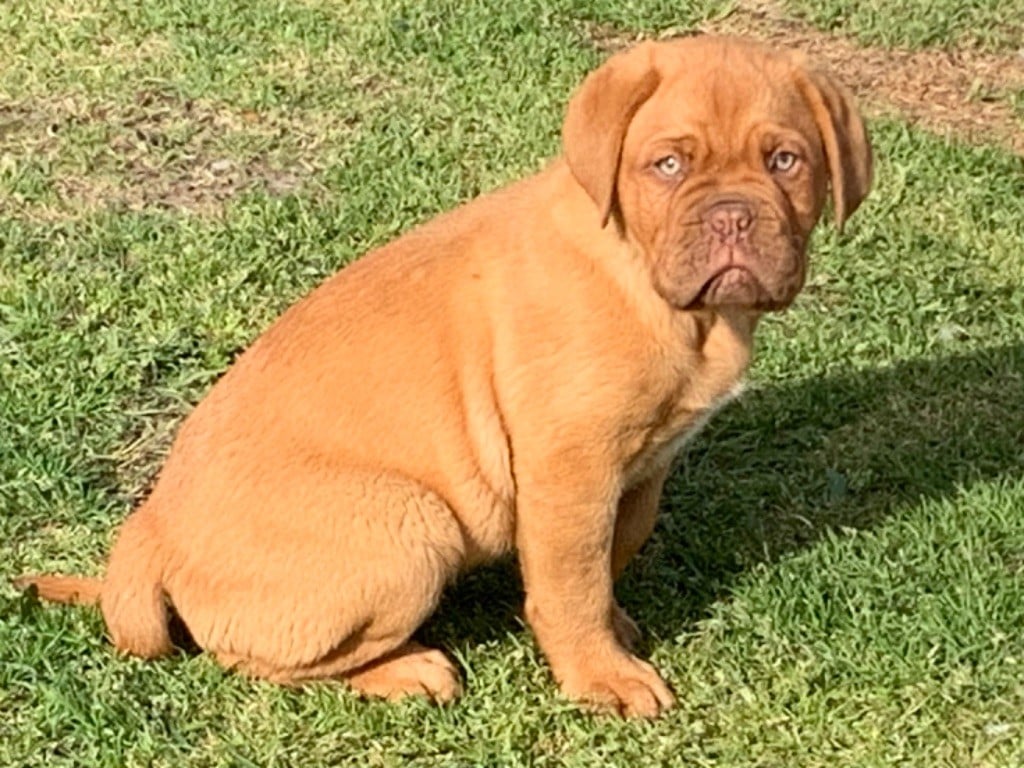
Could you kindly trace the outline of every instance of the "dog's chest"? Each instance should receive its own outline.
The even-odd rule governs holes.
[[[641,450],[629,464],[625,486],[629,487],[644,481],[648,477],[662,470],[673,460],[683,447],[697,435],[717,412],[730,402],[741,395],[745,387],[743,380],[738,379],[722,392],[711,398],[703,407],[695,408],[691,405],[680,404],[663,423],[649,432]]]
[[[749,362],[754,323],[741,317],[713,316],[687,347],[687,352],[674,363],[665,367],[657,378],[648,381],[644,388],[651,396],[642,407],[645,411],[644,426],[637,430],[639,440],[634,445],[632,456],[626,461],[625,488],[633,486],[664,470],[684,445],[696,435],[718,411],[743,391],[743,379]]]

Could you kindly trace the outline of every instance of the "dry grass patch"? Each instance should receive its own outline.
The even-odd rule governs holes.
[[[851,39],[831,34],[789,16],[777,3],[770,0],[747,0],[738,3],[729,13],[696,29],[673,29],[663,32],[662,37],[701,32],[750,36],[777,45],[800,49],[831,67],[856,94],[870,115],[899,116],[936,133],[954,135],[971,142],[996,142],[1024,156],[1024,112],[1018,104],[1024,91],[1024,50],[1003,54],[989,53],[963,46],[953,50],[904,50],[861,45]],[[606,25],[590,24],[583,26],[583,34],[597,49],[609,53],[623,49],[645,38],[643,33],[625,32]]]
[[[208,100],[189,100],[155,90],[143,90],[128,103],[105,103],[77,95],[0,105],[0,179],[14,189],[0,197],[0,213],[44,220],[72,218],[106,207],[131,210],[154,208],[199,214],[217,213],[228,199],[253,190],[280,196],[298,189],[317,168],[317,152],[328,136],[348,129],[344,121],[332,121],[329,132],[322,129],[321,121],[306,114],[234,109]],[[27,175],[27,169],[36,169],[41,180],[26,190],[17,180]]]
[[[871,111],[884,114],[896,113],[930,130],[944,134],[955,134],[970,141],[981,142],[994,141],[1004,144],[1019,154],[1024,154],[1024,121],[1014,108],[1012,97],[1014,91],[1024,88],[1024,50],[1005,54],[988,53],[962,46],[952,50],[905,50],[860,45],[851,40],[824,32],[787,16],[777,3],[770,0],[748,0],[739,3],[731,14],[708,25],[707,31],[724,32],[747,35],[777,44],[799,48],[833,68]]]

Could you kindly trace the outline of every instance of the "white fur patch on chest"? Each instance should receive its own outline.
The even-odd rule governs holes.
[[[681,448],[701,431],[715,414],[725,406],[742,395],[746,388],[745,382],[741,379],[729,389],[725,394],[713,401],[684,432],[671,440],[667,448],[671,448],[669,460],[675,457]]]
[[[722,395],[713,401],[682,431],[652,449],[651,453],[642,457],[634,465],[639,471],[634,473],[633,484],[644,479],[655,471],[664,467],[672,461],[684,446],[702,430],[714,415],[726,405],[739,397],[746,389],[745,381],[740,380]]]

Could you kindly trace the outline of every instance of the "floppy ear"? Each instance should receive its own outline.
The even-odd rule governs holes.
[[[872,182],[872,152],[868,135],[851,93],[830,76],[819,71],[808,70],[806,79],[801,84],[804,95],[810,105],[822,139],[830,174],[836,223],[839,229],[854,212],[866,196]]]
[[[655,91],[660,79],[652,60],[654,44],[647,42],[611,58],[587,77],[570,100],[562,130],[564,154],[572,174],[598,207],[602,227],[606,225],[615,202],[615,187],[623,141],[628,126],[637,110]]]

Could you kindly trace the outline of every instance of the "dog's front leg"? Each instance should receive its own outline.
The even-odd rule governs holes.
[[[614,601],[612,589],[612,551],[618,496],[617,488],[595,494],[601,483],[589,484],[578,476],[569,485],[540,483],[521,487],[517,503],[517,544],[526,592],[525,615],[565,694],[574,699],[624,715],[654,717],[673,704],[673,696],[654,667],[631,654],[618,642],[614,626]]]
[[[668,463],[653,472],[651,476],[623,494],[618,505],[611,559],[612,581],[617,581],[630,561],[637,553],[650,536],[655,526],[662,489],[670,467]],[[615,604],[613,611],[613,625],[620,644],[633,651],[642,636],[639,628],[622,606]]]

